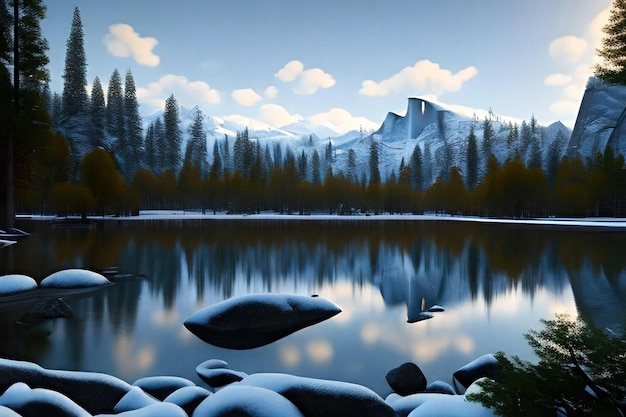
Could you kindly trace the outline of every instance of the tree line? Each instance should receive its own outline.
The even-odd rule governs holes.
[[[332,142],[322,147],[314,137],[303,138],[305,149],[295,155],[289,146],[252,139],[247,129],[232,137],[214,140],[212,152],[208,152],[203,112],[196,106],[184,148],[179,106],[173,94],[166,100],[163,115],[155,118],[143,132],[132,71],[127,71],[123,81],[119,70],[113,69],[106,96],[99,78],[94,78],[90,95],[86,90],[86,61],[79,8],[74,11],[65,61],[63,93],[51,93],[48,88],[46,45],[37,22],[46,15],[41,0],[22,0],[18,11],[23,30],[19,32],[24,52],[20,59],[11,61],[11,42],[0,43],[0,70],[3,92],[1,128],[4,138],[20,137],[15,143],[15,202],[20,211],[80,215],[134,214],[143,209],[190,209],[215,212],[251,213],[271,210],[282,213],[326,212],[333,214],[419,213],[430,212],[451,214],[518,217],[545,216],[623,216],[626,182],[623,157],[608,147],[588,162],[576,157],[563,157],[564,137],[560,133],[547,150],[542,148],[543,132],[533,117],[529,123],[501,125],[499,136],[488,117],[479,125],[474,120],[459,159],[447,142],[432,156],[429,144],[415,146],[412,156],[383,180],[380,169],[384,145],[369,136],[368,163],[358,168],[356,151],[348,149],[344,169],[338,172]],[[0,0],[0,28],[9,40],[11,15],[4,0]],[[505,147],[508,155],[499,159],[493,153]],[[478,142],[475,125],[482,129],[482,141]],[[19,76],[11,84],[10,69]],[[13,98],[18,92],[22,100]]]

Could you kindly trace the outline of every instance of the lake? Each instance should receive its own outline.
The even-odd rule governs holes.
[[[626,232],[585,228],[474,223],[445,220],[335,220],[105,220],[90,228],[56,228],[46,221],[20,220],[17,226],[33,233],[16,245],[0,250],[0,274],[25,273],[39,281],[56,270],[77,267],[98,270],[117,265],[122,272],[146,275],[143,279],[119,283],[70,302],[75,317],[50,320],[35,326],[16,323],[18,313],[0,314],[0,357],[28,360],[49,368],[106,372],[130,382],[149,375],[179,375],[201,383],[194,370],[198,364],[213,357],[228,361],[231,368],[249,373],[276,372],[359,383],[385,396],[390,391],[384,374],[407,360],[418,364],[429,380],[451,381],[451,372],[484,353],[503,351],[531,360],[533,356],[522,335],[530,329],[541,329],[540,319],[552,319],[556,313],[579,314],[596,326],[612,326],[626,318],[626,255]],[[239,295],[267,292],[318,295],[337,303],[344,311],[329,320],[297,332],[268,346],[239,351],[210,346],[188,332],[181,324],[186,317],[205,306]],[[430,320],[411,323],[422,310],[438,303],[446,309]]]

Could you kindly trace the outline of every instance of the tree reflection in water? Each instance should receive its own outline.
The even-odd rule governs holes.
[[[25,273],[39,280],[61,268],[80,267],[98,270],[115,265],[125,272],[145,275],[145,279],[117,284],[97,296],[82,300],[72,307],[79,312],[77,319],[50,322],[42,329],[71,336],[101,340],[103,349],[115,339],[113,350],[137,367],[142,363],[153,367],[158,350],[171,345],[176,337],[159,335],[157,340],[149,339],[147,326],[164,326],[178,333],[185,315],[205,305],[238,295],[257,292],[283,292],[309,294],[324,291],[328,299],[343,297],[347,283],[356,306],[348,306],[335,320],[355,320],[350,311],[360,311],[358,305],[371,292],[378,292],[385,310],[403,309],[404,322],[433,304],[445,305],[449,319],[457,307],[481,304],[488,314],[496,300],[518,293],[531,301],[572,291],[578,312],[597,326],[612,325],[626,316],[622,301],[626,295],[625,258],[620,250],[626,245],[625,233],[514,225],[499,225],[449,221],[363,221],[347,219],[343,221],[225,220],[101,221],[95,229],[53,229],[44,222],[26,222],[17,226],[34,232],[32,236],[0,252],[0,273]],[[15,317],[7,315],[0,320],[1,331],[10,336],[0,343],[1,356],[37,361],[47,355],[60,355],[46,338],[37,337],[14,326]],[[376,309],[354,337],[365,345],[380,339],[380,326],[373,319],[388,320]],[[81,368],[85,351],[81,341],[77,340],[66,347],[69,358],[58,361],[72,368]],[[314,358],[317,346],[324,346],[324,358],[332,365],[330,341],[317,338],[308,344]],[[305,354],[286,344],[277,347],[289,363]],[[103,358],[94,368],[104,371],[115,366],[113,358]],[[457,346],[471,346],[471,341],[458,339]],[[401,345],[391,335],[385,345]],[[415,332],[416,327],[408,327],[401,331]],[[445,315],[431,321],[443,323]],[[335,350],[344,342],[335,339]],[[529,323],[520,333],[537,324]],[[413,346],[413,354],[424,349]],[[138,341],[145,332],[144,344]]]

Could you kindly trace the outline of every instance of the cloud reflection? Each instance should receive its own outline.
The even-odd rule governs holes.
[[[329,363],[332,359],[334,351],[332,345],[326,340],[312,340],[307,344],[306,348],[308,356],[317,364],[322,364]]]

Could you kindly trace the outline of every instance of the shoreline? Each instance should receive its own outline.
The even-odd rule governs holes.
[[[503,218],[425,214],[386,214],[370,215],[366,214],[352,215],[325,214],[319,213],[303,215],[297,214],[282,214],[270,212],[255,214],[229,214],[225,213],[209,214],[203,214],[197,211],[173,210],[144,210],[137,216],[120,217],[110,216],[90,216],[86,217],[86,222],[116,221],[121,222],[154,221],[185,220],[230,221],[276,221],[323,221],[330,222],[393,221],[443,221],[534,226],[550,226],[588,229],[592,228],[597,229],[626,230],[626,218],[609,218],[603,217],[591,218]],[[67,220],[73,221],[80,220],[80,217],[64,217],[21,214],[15,217],[20,220],[60,222]]]

